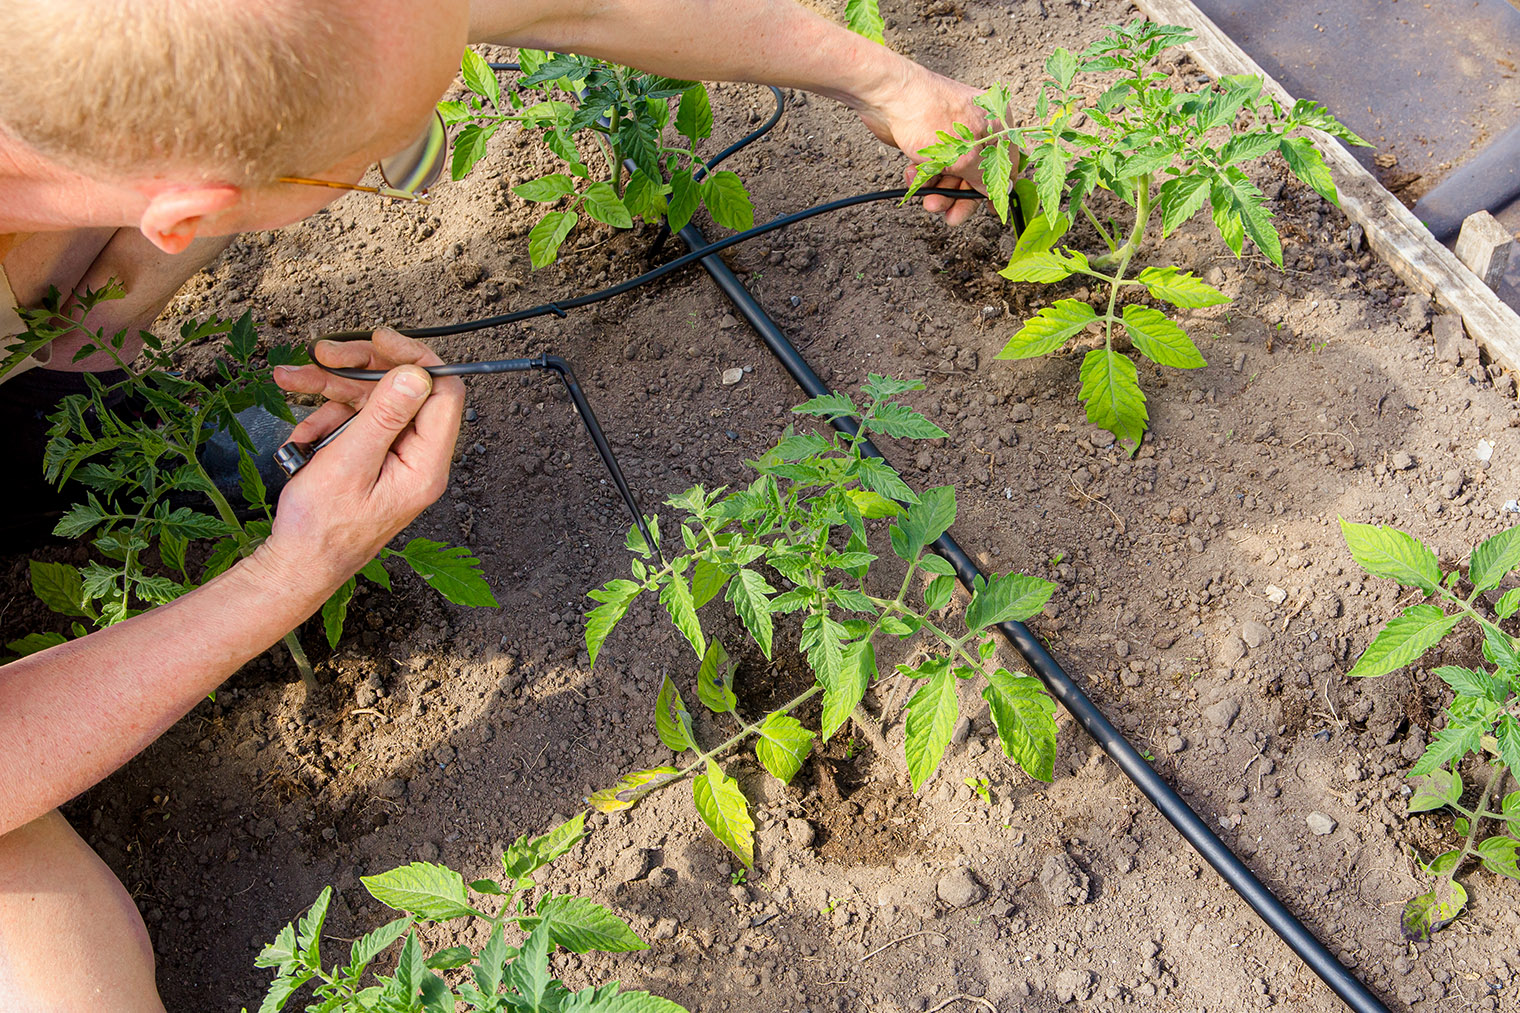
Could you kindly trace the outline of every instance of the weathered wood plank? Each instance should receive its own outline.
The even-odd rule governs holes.
[[[1337,141],[1319,133],[1315,138],[1337,183],[1343,211],[1354,222],[1362,226],[1370,246],[1406,284],[1462,317],[1469,335],[1488,351],[1492,359],[1513,371],[1520,371],[1520,317],[1445,247]],[[1291,105],[1294,99],[1189,0],[1135,0],[1135,5],[1152,21],[1188,27],[1199,37],[1187,47],[1204,70],[1215,77],[1231,74],[1257,74],[1279,101]]]
[[[1506,228],[1487,210],[1474,213],[1464,220],[1454,251],[1456,257],[1462,263],[1491,289],[1497,290],[1511,260],[1516,241]]]

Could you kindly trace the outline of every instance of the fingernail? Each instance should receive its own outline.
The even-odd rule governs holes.
[[[414,369],[398,370],[395,381],[395,389],[404,396],[415,399],[424,397],[430,392],[431,378],[425,371]]]
[[[290,365],[278,365],[272,368],[275,374],[289,374],[297,371],[297,367]]]

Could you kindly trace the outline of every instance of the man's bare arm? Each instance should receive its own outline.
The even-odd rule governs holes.
[[[0,667],[0,836],[44,814],[103,778],[145,747],[234,671],[294,628],[444,490],[463,403],[463,385],[456,377],[431,381],[415,364],[394,369],[384,381],[345,393],[344,400],[361,407],[359,418],[294,478],[282,493],[272,535],[255,553],[218,578],[174,602],[92,634]],[[345,365],[362,352],[367,366],[388,368],[395,362],[438,365],[438,358],[421,345],[392,332],[377,332],[375,342],[344,345]],[[308,366],[276,376],[289,389],[324,393],[320,371]],[[324,412],[330,428],[353,411],[336,407]],[[318,424],[308,420],[295,438],[316,439]]]
[[[914,159],[918,150],[936,141],[935,131],[959,121],[979,130],[985,126],[984,116],[972,101],[977,91],[945,77],[864,38],[790,0],[472,0],[471,41],[567,51],[599,57],[675,78],[750,82],[797,88],[833,97],[856,111],[877,137]],[[926,197],[924,207],[935,212],[949,211],[950,222],[962,221],[975,209],[975,202]],[[980,173],[972,163],[940,179],[940,186],[981,185]]]

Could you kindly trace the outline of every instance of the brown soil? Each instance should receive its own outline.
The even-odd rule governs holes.
[[[1289,270],[1230,257],[1200,219],[1151,256],[1208,275],[1236,301],[1187,320],[1211,365],[1190,375],[1142,366],[1155,430],[1133,460],[1082,417],[1073,354],[1018,365],[991,361],[1023,316],[1057,294],[994,275],[1013,238],[985,213],[956,231],[916,210],[875,205],[737,248],[728,259],[826,379],[847,388],[872,371],[929,381],[913,401],[951,434],[940,446],[887,448],[912,484],[958,487],[957,537],[985,567],[1045,575],[1060,591],[1033,627],[1099,703],[1270,886],[1395,1010],[1516,1009],[1520,884],[1470,873],[1471,911],[1428,946],[1401,941],[1398,908],[1419,886],[1409,847],[1428,853],[1452,835],[1446,818],[1406,816],[1404,771],[1421,750],[1444,691],[1425,666],[1351,685],[1343,673],[1401,599],[1397,588],[1357,573],[1334,519],[1392,522],[1437,545],[1448,563],[1512,520],[1502,508],[1520,489],[1520,436],[1512,385],[1476,360],[1436,361],[1428,306],[1350,240],[1343,215],[1269,169]],[[624,770],[669,762],[651,721],[660,678],[694,679],[691,653],[646,605],[636,607],[591,671],[580,638],[586,590],[626,571],[626,514],[570,406],[551,380],[535,375],[471,380],[471,407],[449,491],[413,532],[474,547],[503,606],[477,612],[448,606],[413,579],[358,597],[345,641],[318,665],[323,692],[308,700],[283,655],[256,660],[128,767],[66,807],[69,816],[138,898],[159,952],[161,990],[170,1010],[235,1010],[263,994],[254,953],[329,882],[338,888],[328,934],[351,939],[386,917],[357,878],[420,858],[487,875],[510,839],[549,828]],[[959,994],[984,995],[999,1009],[1192,1010],[1341,1008],[1064,715],[1055,783],[1033,784],[1000,755],[982,701],[972,696],[944,767],[916,799],[901,774],[901,705],[890,683],[866,702],[886,719],[892,757],[834,742],[786,788],[739,755],[727,764],[756,805],[759,869],[741,886],[680,788],[605,818],[549,879],[619,908],[654,942],[643,954],[559,960],[571,984],[616,977],[704,1011],[928,1010]],[[506,188],[550,166],[538,149],[507,133],[470,180],[445,188],[421,217],[350,198],[282,233],[246,237],[177,300],[167,317],[249,309],[292,336],[380,322],[428,324],[538,303],[638,274],[653,233],[573,235],[560,265],[530,274],[524,239],[533,217]],[[445,359],[558,353],[573,362],[625,468],[648,506],[694,482],[732,485],[786,423],[799,393],[704,278],[692,273],[568,318],[436,342]],[[891,4],[890,39],[930,66],[970,81],[1008,79],[1029,95],[1050,47],[1079,47],[1131,10],[1121,2],[1032,4]],[[780,128],[733,161],[754,192],[760,218],[900,179],[902,165],[839,106],[797,95]],[[718,136],[736,136],[769,110],[761,88],[717,87]],[[761,708],[796,678],[795,658],[769,670],[754,654],[738,670],[746,708]],[[8,632],[50,623],[25,593],[24,559],[8,560]],[[957,866],[969,869],[987,896],[959,909],[938,899],[937,882]],[[1304,818],[1316,810],[1337,821],[1332,834],[1313,836]],[[969,775],[990,780],[990,806],[961,783]],[[751,369],[735,387],[718,380],[733,365]],[[484,940],[436,929],[437,944]]]

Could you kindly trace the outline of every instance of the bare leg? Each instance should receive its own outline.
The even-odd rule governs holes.
[[[154,957],[146,928],[134,904],[119,881],[56,810],[0,838],[0,1009],[45,1013],[165,1013],[154,983]]]
[[[113,230],[81,230],[65,233],[41,233],[28,238],[6,257],[6,269],[18,300],[23,305],[38,305],[50,284],[66,292],[102,287],[113,276],[126,288],[126,297],[100,304],[86,320],[93,330],[103,328],[108,338],[125,329],[130,333],[121,357],[129,363],[142,347],[136,331],[148,328],[187,279],[218,257],[233,237],[215,237],[195,240],[184,253],[170,256],[157,249],[135,229],[124,228]],[[116,367],[113,358],[101,352],[74,363],[74,354],[88,342],[84,337],[72,336],[56,341],[48,368],[61,371],[103,371]]]

